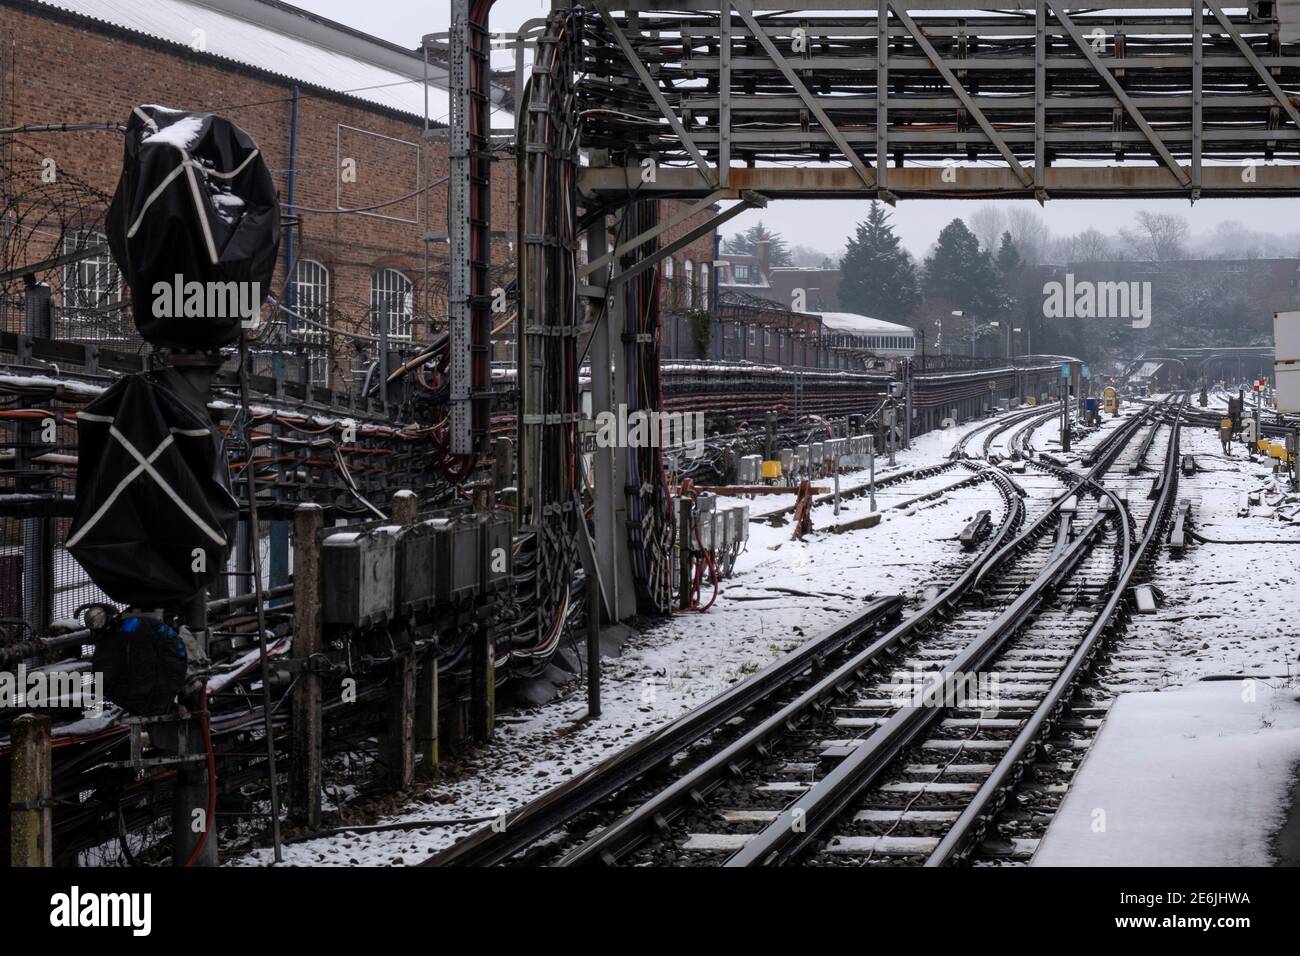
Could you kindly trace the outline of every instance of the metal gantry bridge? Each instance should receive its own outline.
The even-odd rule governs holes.
[[[1300,3],[1255,2],[1245,6],[1119,0],[1100,9],[1064,0],[955,4],[941,0],[882,0],[868,4],[826,0],[799,5],[761,0],[631,0],[596,4],[584,38],[580,98],[584,146],[601,151],[579,180],[588,194],[649,193],[742,199],[747,189],[768,197],[933,198],[1206,197],[1300,194],[1300,169],[1293,165],[1300,146],[1300,33],[1293,27]],[[630,176],[627,160],[648,157],[659,164],[653,182]]]
[[[1300,0],[1225,7],[1220,0],[1117,0],[1101,9],[1064,0],[953,3],[942,0],[814,0],[792,9],[788,0],[553,0],[551,17],[524,25],[514,38],[517,125],[512,134],[519,174],[519,516],[522,527],[555,526],[540,537],[562,543],[577,540],[600,579],[608,619],[627,617],[632,578],[623,542],[638,513],[649,527],[657,511],[628,489],[658,488],[652,469],[637,479],[627,473],[633,455],[603,453],[595,458],[594,535],[588,542],[572,518],[579,367],[590,359],[592,412],[658,403],[655,270],[661,260],[746,210],[779,198],[933,198],[1030,199],[1130,197],[1255,197],[1300,195]],[[489,71],[485,68],[491,0],[453,0],[450,41],[453,85],[451,208],[451,336],[478,361],[452,367],[452,450],[468,450],[485,434],[482,367],[489,319],[482,270],[490,228],[486,177]],[[522,52],[526,44],[535,50],[526,82]]]

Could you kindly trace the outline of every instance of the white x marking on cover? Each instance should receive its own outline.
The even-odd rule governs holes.
[[[173,444],[175,433],[191,435],[195,432],[174,429],[153,451],[146,459],[134,446],[111,422],[108,431],[139,464],[123,478],[100,507],[77,533],[66,542],[66,547],[72,547],[91,530],[132,482],[143,473],[148,474],[164,492],[200,530],[220,546],[226,545],[226,539],[201,519],[170,485],[153,467],[152,463],[168,448]],[[83,415],[79,417],[99,417]]]

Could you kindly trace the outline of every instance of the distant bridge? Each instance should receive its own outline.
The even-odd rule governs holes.
[[[1149,364],[1157,367],[1151,371],[1151,377],[1176,375],[1185,385],[1221,378],[1239,381],[1261,377],[1272,378],[1275,355],[1274,347],[1266,346],[1149,349],[1125,367],[1124,378],[1130,377]]]

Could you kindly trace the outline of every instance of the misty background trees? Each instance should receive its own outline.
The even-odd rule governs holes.
[[[1054,235],[1037,209],[1025,204],[989,203],[944,226],[919,262],[902,246],[892,224],[893,210],[875,201],[865,205],[864,216],[839,252],[793,247],[760,223],[724,241],[724,251],[754,253],[758,239],[768,239],[772,264],[841,269],[839,296],[842,309],[911,326],[925,333],[929,350],[968,355],[991,355],[1006,354],[1008,329],[1019,329],[1012,344],[1016,353],[1069,354],[1099,362],[1121,362],[1146,348],[1171,345],[1269,345],[1273,310],[1300,307],[1300,280],[1293,263],[1276,261],[1300,257],[1300,233],[1264,233],[1236,221],[1195,236],[1182,215],[1141,210],[1109,232],[1091,228],[1067,235]],[[1064,280],[1067,272],[1079,280],[1151,283],[1152,321],[1149,328],[1137,329],[1122,318],[1045,318],[1044,283]]]

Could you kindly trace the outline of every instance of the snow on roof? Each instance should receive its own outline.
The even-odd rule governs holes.
[[[41,4],[190,48],[202,42],[203,52],[306,84],[419,117],[425,116],[423,65],[419,55],[284,5],[244,0],[38,0]],[[441,68],[430,65],[427,104],[431,120],[446,123],[450,100]],[[493,126],[506,125],[508,121],[494,115]]]
[[[906,326],[853,313],[843,312],[811,312],[810,314],[820,317],[824,326],[834,331],[858,334],[915,335],[914,329]]]

